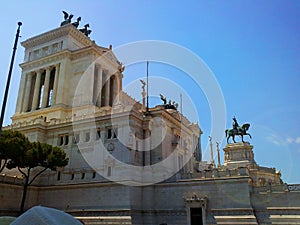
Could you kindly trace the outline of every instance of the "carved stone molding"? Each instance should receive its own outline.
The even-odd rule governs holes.
[[[68,35],[72,36],[75,39],[81,43],[86,46],[92,45],[93,42],[86,36],[72,25],[70,23],[69,25],[63,26],[39,35],[28,39],[22,42],[21,41],[22,46],[26,48],[30,48],[58,38]]]

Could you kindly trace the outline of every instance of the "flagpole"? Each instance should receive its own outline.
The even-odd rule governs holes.
[[[147,80],[147,103],[146,110],[148,113],[149,109],[149,74],[148,73],[149,61],[147,61],[147,74],[146,72]]]
[[[17,48],[18,39],[20,35],[19,36],[20,31],[20,27],[22,24],[22,22],[18,22],[18,27],[16,35],[14,44],[12,57],[11,59],[9,71],[6,86],[3,101],[1,113],[0,124],[0,136],[1,134],[4,117],[7,100],[10,83],[13,66],[15,55]]]

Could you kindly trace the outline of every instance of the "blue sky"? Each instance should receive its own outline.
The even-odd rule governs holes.
[[[299,103],[300,69],[300,1],[246,1],[148,1],[20,1],[13,0],[2,3],[0,11],[1,36],[0,67],[1,78],[0,99],[2,101],[12,50],[18,20],[24,23],[21,29],[21,41],[41,33],[58,27],[63,18],[62,10],[72,13],[75,17],[82,16],[82,25],[89,23],[93,31],[90,37],[99,45],[108,47],[112,43],[113,48],[132,42],[146,40],[158,40],[171,42],[188,49],[202,59],[214,74],[223,92],[226,108],[227,128],[231,127],[232,117],[236,116],[240,124],[247,122],[251,124],[249,132],[254,136],[250,141],[254,148],[256,161],[263,166],[274,167],[282,172],[284,181],[290,183],[300,183],[300,107]],[[158,76],[170,79],[179,84],[188,94],[197,108],[199,124],[204,133],[202,137],[202,149],[206,150],[211,128],[211,115],[208,100],[202,90],[179,70],[168,65],[152,62],[150,66],[150,76]],[[5,124],[9,124],[15,109],[16,98],[19,84],[20,70],[18,66],[23,60],[23,48],[18,44],[18,48],[6,113]],[[134,80],[145,76],[145,64],[130,65],[125,71],[124,87]],[[188,115],[190,108],[183,104],[183,112]],[[179,101],[179,95],[174,100]],[[155,98],[151,104],[156,104]],[[226,144],[223,140],[222,147]]]

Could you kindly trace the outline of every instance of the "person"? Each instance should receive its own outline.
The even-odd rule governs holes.
[[[234,130],[238,131],[239,125],[235,117],[233,117],[233,122],[232,127],[233,125],[233,130]]]

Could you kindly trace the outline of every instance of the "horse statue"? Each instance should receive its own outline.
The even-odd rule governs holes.
[[[88,31],[89,25],[90,24],[86,24],[83,26],[85,27],[78,30],[80,31],[86,35],[86,36],[90,36],[88,35],[93,31],[89,30]]]
[[[246,123],[241,126],[238,126],[238,124],[234,116],[233,121],[234,119],[233,128],[231,129],[226,129],[225,132],[227,140],[227,143],[229,143],[229,138],[232,137],[232,139],[236,144],[235,137],[237,135],[241,136],[242,142],[244,143],[243,137],[244,135],[248,135],[251,139],[252,138],[251,135],[246,131],[249,129],[250,125],[249,123]]]
[[[73,22],[72,25],[76,27],[77,29],[81,20],[81,17],[78,17],[76,21],[77,22]]]

